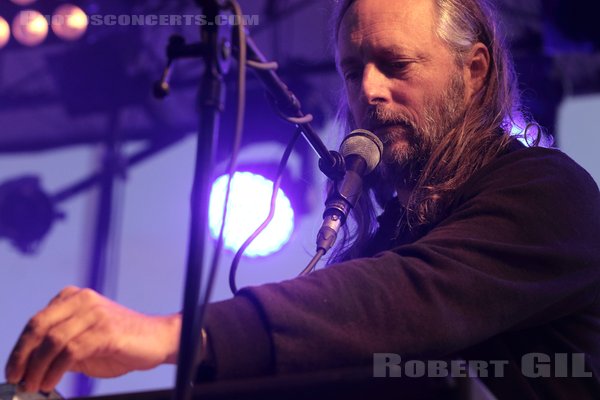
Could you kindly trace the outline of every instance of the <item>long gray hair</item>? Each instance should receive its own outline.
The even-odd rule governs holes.
[[[491,5],[488,0],[434,0],[437,13],[436,34],[454,54],[457,65],[463,65],[464,58],[475,43],[482,42],[490,53],[490,65],[484,86],[473,99],[465,111],[464,117],[459,125],[440,140],[419,175],[406,207],[405,222],[407,229],[422,235],[441,219],[454,191],[476,171],[496,157],[510,142],[512,126],[516,116],[522,117],[516,76],[513,65]],[[352,214],[354,230],[346,229],[328,262],[336,262],[354,258],[363,254],[375,228],[375,201],[381,206],[392,197],[393,189],[382,185],[378,187],[367,187]],[[348,9],[356,0],[339,0],[335,5],[332,25],[334,29],[333,36],[336,44],[342,19]],[[356,128],[348,108],[347,100],[343,94],[338,112],[339,125],[346,133]]]

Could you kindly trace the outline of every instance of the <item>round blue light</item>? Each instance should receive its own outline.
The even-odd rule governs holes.
[[[268,216],[273,186],[273,182],[259,175],[248,172],[236,172],[232,180],[224,236],[224,247],[231,250],[236,251],[264,220]],[[276,198],[276,209],[273,219],[266,228],[252,243],[246,250],[244,254],[251,257],[264,256],[277,252],[289,239],[294,229],[294,213],[290,201],[280,188]],[[213,184],[211,192],[209,210],[209,225],[212,238],[218,238],[221,225],[228,175],[221,175]]]

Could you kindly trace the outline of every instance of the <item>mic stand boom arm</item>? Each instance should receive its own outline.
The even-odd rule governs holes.
[[[253,70],[255,74],[270,95],[273,102],[280,113],[289,121],[296,124],[301,131],[304,138],[319,157],[319,168],[327,177],[333,180],[339,180],[345,175],[345,166],[343,157],[337,151],[329,151],[312,127],[308,118],[302,111],[300,102],[294,94],[280,78],[275,71],[276,68],[260,68],[256,66],[262,65],[277,64],[268,62],[250,36],[246,36],[248,64]]]
[[[295,124],[300,130],[304,138],[319,157],[319,168],[327,177],[333,180],[340,180],[345,174],[344,160],[337,151],[329,151],[311,125],[310,118],[301,110],[301,103],[295,95],[280,78],[275,71],[277,67],[276,63],[268,61],[250,36],[246,35],[247,63],[270,96],[272,101],[280,114],[288,121]],[[160,81],[156,82],[154,87],[155,97],[162,98],[167,96],[170,89],[168,81],[170,77],[172,61],[179,58],[198,57],[207,52],[206,43],[186,44],[184,39],[178,35],[172,35],[167,48],[168,62]],[[239,44],[235,43],[233,48],[234,56],[238,57]]]

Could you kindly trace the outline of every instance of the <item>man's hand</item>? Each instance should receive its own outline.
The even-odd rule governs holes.
[[[156,317],[140,314],[119,305],[91,290],[74,287],[66,287],[48,305],[28,322],[10,356],[6,368],[7,382],[15,384],[22,382],[26,391],[49,391],[54,388],[66,371],[78,371],[96,377],[115,377],[134,370],[143,370],[150,369],[162,363],[175,363],[177,356],[181,319],[179,315]]]

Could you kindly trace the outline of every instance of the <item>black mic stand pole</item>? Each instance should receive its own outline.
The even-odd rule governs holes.
[[[220,114],[224,110],[225,90],[224,75],[228,72],[231,56],[231,37],[232,29],[229,23],[218,27],[215,23],[202,26],[201,37],[205,70],[198,96],[199,126],[194,180],[191,197],[191,219],[184,298],[182,331],[181,331],[174,400],[187,400],[191,398],[193,380],[204,311],[204,307],[198,308],[201,284],[201,272],[205,251],[206,229],[208,225],[208,213],[211,172],[217,146]],[[196,0],[206,18],[206,21],[216,21],[216,17],[224,12],[224,2],[217,0]]]
[[[203,11],[206,24],[202,26],[200,43],[189,45],[180,37],[172,37],[168,49],[168,63],[162,78],[155,87],[155,96],[165,97],[169,91],[168,81],[171,62],[176,58],[203,56],[205,69],[198,97],[199,125],[194,181],[191,198],[191,219],[184,298],[182,331],[180,337],[179,352],[175,390],[173,394],[175,400],[187,400],[191,399],[196,364],[202,355],[198,347],[206,304],[199,304],[199,298],[208,299],[206,291],[210,282],[202,287],[202,273],[210,191],[211,170],[218,140],[219,120],[225,101],[225,86],[224,77],[229,69],[233,52],[238,50],[232,43],[232,27],[228,24],[216,24],[217,17],[230,12],[228,0],[195,0]],[[299,101],[272,69],[253,68],[279,110],[291,122],[297,125],[315,152],[320,156],[319,167],[329,178],[338,179],[345,173],[344,160],[337,152],[327,150],[303,113]],[[248,60],[256,65],[269,64],[252,40],[246,37]]]

